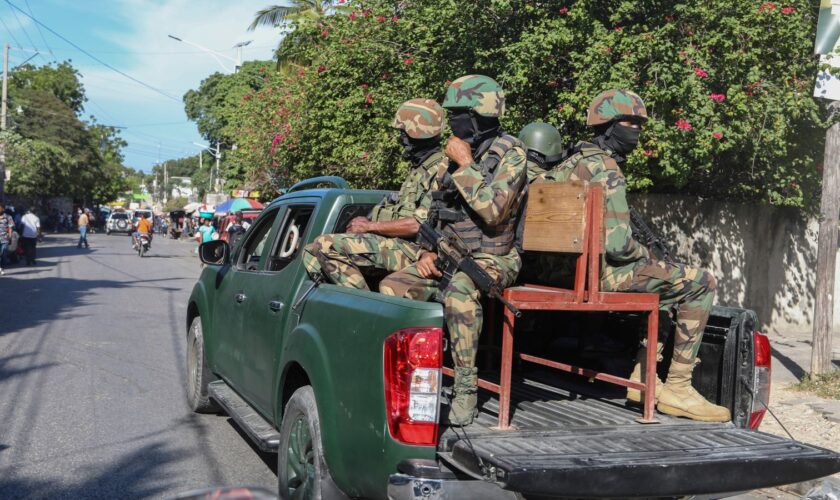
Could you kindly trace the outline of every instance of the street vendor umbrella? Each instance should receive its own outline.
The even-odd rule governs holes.
[[[216,215],[219,215],[229,213],[233,213],[237,211],[251,209],[259,209],[264,208],[262,204],[253,200],[245,198],[233,198],[218,205],[215,210]]]
[[[195,211],[202,206],[202,203],[192,202],[183,207],[183,210],[188,213],[191,213]]]

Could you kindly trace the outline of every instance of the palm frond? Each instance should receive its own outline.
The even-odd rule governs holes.
[[[276,27],[285,22],[288,17],[299,13],[308,7],[299,5],[293,6],[284,6],[274,5],[258,11],[255,16],[256,17],[247,30],[252,31],[259,26],[263,26]]]

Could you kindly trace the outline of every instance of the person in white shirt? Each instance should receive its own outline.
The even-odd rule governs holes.
[[[31,207],[21,219],[22,230],[21,239],[20,239],[27,265],[35,265],[36,249],[37,242],[41,235],[41,230],[40,219],[34,214],[35,208]]]

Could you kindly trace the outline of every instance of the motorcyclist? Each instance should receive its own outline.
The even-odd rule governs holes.
[[[151,245],[152,237],[152,223],[146,219],[145,215],[141,215],[137,225],[136,230],[132,235],[132,246],[136,249],[139,242],[139,238],[141,234],[146,234],[149,240],[149,246]]]

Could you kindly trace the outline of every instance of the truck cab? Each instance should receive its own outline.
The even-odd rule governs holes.
[[[666,497],[725,494],[816,478],[840,471],[840,456],[834,452],[757,431],[769,398],[770,347],[767,338],[756,331],[756,315],[750,310],[716,307],[707,325],[693,384],[708,399],[731,409],[733,422],[712,425],[658,414],[656,424],[639,424],[641,408],[626,405],[623,388],[521,362],[513,367],[510,429],[498,430],[499,399],[492,391],[480,391],[477,423],[465,429],[441,425],[451,383],[442,373],[449,360],[441,305],[377,294],[377,276],[371,276],[366,291],[312,281],[301,264],[301,249],[320,234],[341,233],[352,218],[365,214],[388,193],[350,189],[340,178],[320,178],[302,182],[266,207],[234,250],[221,240],[202,244],[199,253],[206,266],[190,296],[186,320],[188,401],[196,412],[226,411],[262,450],[278,453],[278,487],[281,498],[303,495],[315,498],[455,498]],[[638,314],[609,312],[586,316],[570,312],[533,311],[518,320],[515,349],[625,377],[631,369],[642,319]],[[498,381],[500,364],[495,335],[482,334],[480,377]],[[488,329],[502,319],[485,320]]]

